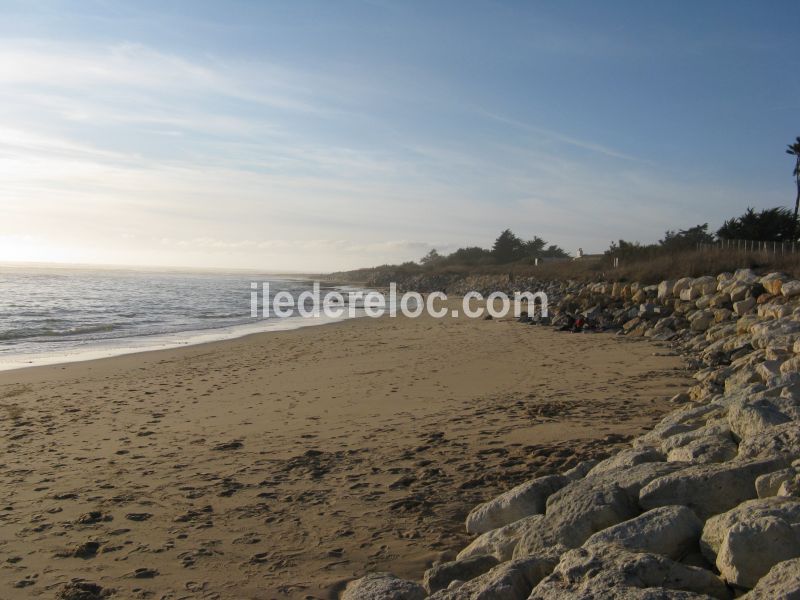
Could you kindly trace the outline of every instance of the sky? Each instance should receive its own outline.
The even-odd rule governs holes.
[[[419,259],[433,247],[444,253],[469,244],[488,247],[507,226],[524,239],[537,235],[570,251],[602,252],[615,239],[655,242],[667,231],[708,222],[711,230],[747,209],[794,205],[793,162],[783,149],[800,134],[800,53],[796,52],[800,4],[794,0],[763,3],[732,0],[529,1],[487,2],[290,1],[0,1],[0,260],[230,268],[319,272]]]

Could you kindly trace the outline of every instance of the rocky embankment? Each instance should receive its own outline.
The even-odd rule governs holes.
[[[714,277],[686,278],[653,286],[613,283],[552,283],[542,286],[550,292],[554,325],[570,314],[583,313],[589,320],[628,336],[642,336],[669,342],[687,353],[696,370],[696,385],[674,398],[677,407],[649,432],[633,441],[631,447],[604,461],[584,463],[564,473],[530,480],[473,509],[466,520],[466,529],[477,537],[453,561],[432,566],[419,583],[401,580],[387,573],[374,573],[348,584],[343,600],[379,599],[496,600],[745,598],[755,600],[800,598],[800,305],[800,283],[776,272],[761,277],[747,269]],[[465,286],[480,290],[479,282],[463,282]],[[458,293],[458,288],[448,281],[449,293]],[[511,292],[520,282],[508,282]]]

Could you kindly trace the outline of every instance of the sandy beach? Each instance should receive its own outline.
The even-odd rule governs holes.
[[[117,590],[117,598],[208,599],[335,598],[345,582],[370,570],[387,570],[417,580],[432,561],[450,556],[468,542],[462,519],[475,504],[535,475],[562,471],[583,459],[603,455],[654,424],[672,406],[667,400],[688,384],[682,361],[665,346],[602,334],[570,334],[508,321],[387,318],[351,321],[189,347],[0,373],[0,427],[5,440],[0,467],[0,599],[54,598],[64,584],[78,577]]]

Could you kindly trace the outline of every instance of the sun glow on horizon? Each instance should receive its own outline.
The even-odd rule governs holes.
[[[797,95],[784,73],[794,71],[794,32],[788,22],[752,9],[711,2],[694,8],[694,29],[686,27],[686,9],[668,6],[585,7],[579,16],[565,5],[485,9],[459,6],[458,19],[444,6],[383,6],[347,1],[324,22],[311,18],[322,5],[244,5],[222,17],[211,3],[200,2],[165,13],[157,3],[137,2],[137,20],[123,18],[115,0],[78,9],[60,3],[14,4],[0,25],[0,208],[0,260],[324,271],[416,260],[434,248],[443,253],[461,246],[488,245],[507,226],[526,238],[537,235],[570,251],[602,252],[612,239],[657,241],[664,231],[709,222],[712,230],[745,208],[787,205],[794,197],[782,146],[795,135],[794,109],[783,100]],[[743,62],[763,66],[744,73],[734,66]],[[617,27],[622,13],[629,27]]]

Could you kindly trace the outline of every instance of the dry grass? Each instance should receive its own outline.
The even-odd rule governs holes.
[[[758,272],[781,271],[796,277],[800,277],[800,254],[788,254],[784,255],[761,252],[743,252],[713,249],[715,250],[689,251],[661,256],[644,261],[621,264],[619,268],[611,270],[613,279],[623,281],[638,281],[646,283],[656,283],[665,279],[673,279],[689,276],[693,277],[724,272],[730,272],[740,268],[750,268]]]
[[[559,279],[631,281],[653,284],[663,280],[730,272],[740,268],[751,268],[758,272],[781,271],[796,277],[800,277],[800,253],[783,255],[761,252],[743,252],[728,250],[711,249],[698,251],[694,250],[668,254],[640,260],[621,260],[618,268],[613,268],[609,259],[578,261],[571,261],[567,263],[548,263],[535,267],[529,267],[524,274],[549,279]]]

